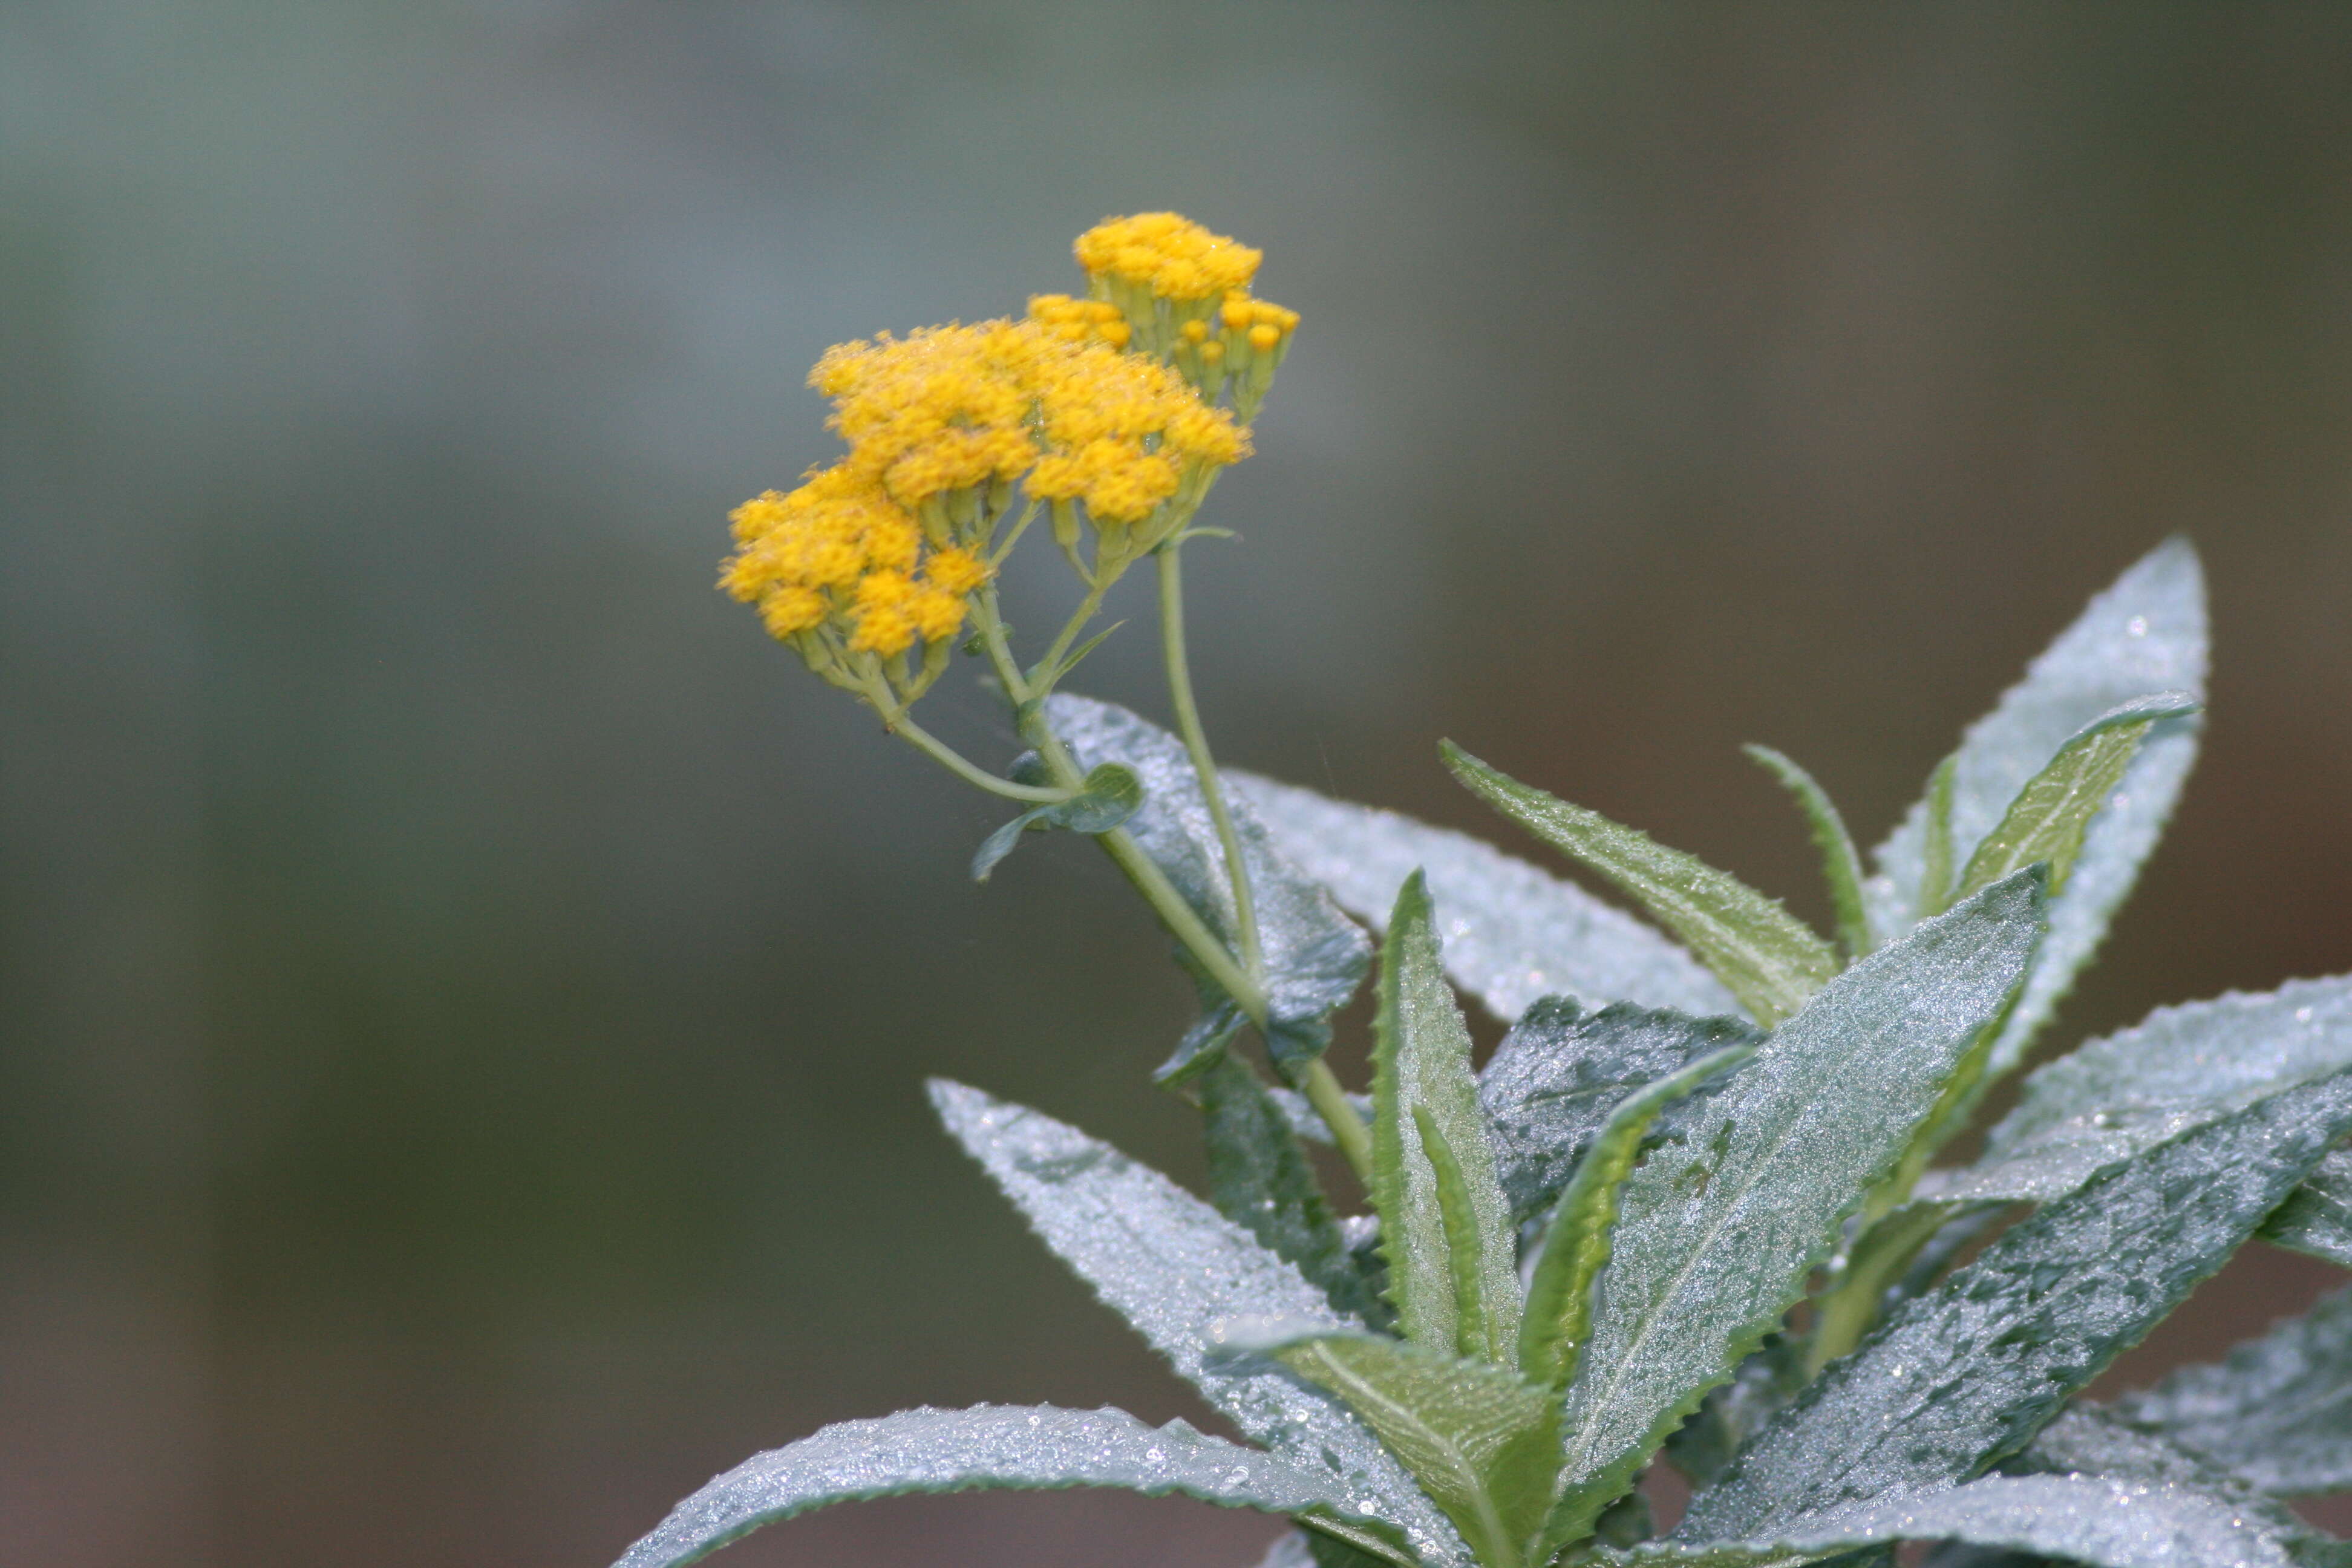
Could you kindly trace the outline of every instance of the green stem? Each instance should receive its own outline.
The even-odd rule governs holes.
[[[1307,1068],[1303,1085],[1303,1094],[1326,1122],[1338,1147],[1361,1184],[1369,1191],[1371,1181],[1372,1160],[1370,1133],[1326,1060],[1317,1057]]]
[[[1069,798],[1076,792],[1071,788],[1030,786],[1013,783],[982,769],[901,714],[894,720],[885,719],[888,728],[964,780],[1003,798],[1036,804],[1059,802]]]
[[[1168,929],[1264,1036],[1268,1029],[1268,1007],[1261,973],[1244,968],[1130,835],[1122,828],[1097,836],[1097,841]],[[983,647],[1000,680],[1021,717],[1021,730],[1057,784],[1073,794],[1083,786],[1083,773],[1045,721],[1040,692],[1032,688],[1011,653],[992,586],[980,594],[976,615]],[[1370,1135],[1328,1064],[1318,1058],[1306,1070],[1302,1090],[1331,1130],[1335,1142],[1360,1180],[1369,1186],[1371,1166]],[[1203,777],[1218,810],[1222,831],[1231,835],[1212,768]],[[1200,729],[1186,681],[1180,710],[1192,715],[1192,731]],[[1084,608],[1056,645],[1060,649],[1092,611]],[[1230,866],[1240,864],[1233,837],[1224,838]],[[1181,631],[1174,668],[1182,669]],[[1196,764],[1207,755],[1204,742],[1195,753]],[[1089,595],[1089,605],[1099,603],[1100,591]],[[1246,885],[1236,876],[1237,889]]]
[[[1253,977],[1263,979],[1264,961],[1250,881],[1238,837],[1199,715],[1189,670],[1184,626],[1180,545],[1172,539],[1157,550],[1162,648],[1174,717],[1217,832],[1233,894],[1238,941],[1244,965]]]
[[[1110,584],[1106,582],[1090,589],[1034,668],[1040,684],[1035,695],[1042,696],[1059,677],[1061,663],[1077,635],[1098,613],[1104,597]]]
[[[1096,837],[1172,933],[1262,1032],[1266,1025],[1267,1008],[1262,983],[1243,969],[1160,868],[1123,828]],[[1023,736],[1034,747],[1055,783],[1073,794],[1083,787],[1083,773],[1045,721],[1041,704],[1011,654],[992,587],[981,594],[977,616],[985,649],[1018,714]]]

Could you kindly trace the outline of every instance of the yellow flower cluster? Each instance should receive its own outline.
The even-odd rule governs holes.
[[[808,380],[834,404],[828,425],[847,445],[846,454],[787,493],[764,492],[730,514],[737,545],[720,582],[822,674],[897,714],[936,679],[1003,555],[1038,510],[1050,508],[1055,536],[1095,593],[1185,525],[1217,470],[1249,455],[1248,422],[1298,321],[1296,313],[1249,296],[1261,253],[1164,212],[1107,221],[1076,242],[1093,296],[1037,295],[1024,320],[954,324],[837,345],[822,356]],[[996,538],[1020,489],[1028,507],[1001,544]],[[1097,532],[1091,562],[1078,551],[1081,510]],[[922,644],[919,668],[902,657]],[[1217,405],[1231,385],[1232,410]]]
[[[1081,300],[1059,294],[1034,296],[1030,300],[1029,316],[1065,342],[1078,342],[1096,339],[1116,349],[1128,346],[1133,331],[1118,306],[1104,300]]]
[[[1148,297],[1181,300],[1204,300],[1247,288],[1261,264],[1263,254],[1169,211],[1108,219],[1080,236],[1074,247],[1077,260],[1092,278],[1124,281]]]
[[[1234,408],[1244,424],[1255,416],[1300,319],[1296,311],[1253,298],[1248,289],[1262,258],[1261,253],[1170,212],[1109,219],[1078,237],[1074,249],[1096,297],[1092,301],[1054,300],[1052,320],[1085,331],[1117,315],[1125,321],[1129,346],[1172,363],[1213,405],[1231,391]],[[1087,303],[1098,307],[1095,315],[1078,314]]]
[[[848,651],[896,656],[919,640],[933,644],[954,635],[966,620],[967,596],[987,582],[991,568],[974,551],[953,545],[926,550],[918,523],[871,479],[846,464],[811,472],[804,483],[788,495],[771,490],[739,506],[730,516],[739,550],[727,564],[720,584],[734,597],[756,605],[771,635],[787,640],[831,627]]]

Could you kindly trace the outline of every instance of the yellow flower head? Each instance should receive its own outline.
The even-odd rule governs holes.
[[[1076,299],[1065,295],[1032,296],[1029,306],[1029,318],[1045,327],[1055,337],[1072,343],[1098,341],[1115,349],[1125,348],[1132,338],[1132,329],[1117,305],[1107,300]]]
[[[757,605],[769,632],[783,641],[828,627],[849,637],[848,647],[894,656],[919,639],[936,643],[959,632],[967,614],[967,597],[987,581],[988,566],[970,551],[951,547],[925,553],[919,525],[873,477],[845,463],[811,472],[792,493],[767,491],[736,509],[731,519],[740,548],[725,565],[720,584],[731,595]],[[919,586],[913,576],[919,564],[924,572]]]
[[[1110,219],[1076,241],[1095,297],[1033,296],[1026,317],[929,328],[834,346],[814,366],[808,382],[833,402],[828,424],[848,448],[834,465],[810,470],[790,492],[763,491],[730,514],[737,548],[722,570],[721,587],[758,609],[769,631],[797,647],[819,674],[880,704],[911,702],[947,666],[949,649],[994,573],[997,531],[1021,499],[1052,509],[1053,536],[1097,588],[1183,526],[1216,470],[1249,455],[1248,420],[1298,318],[1248,293],[1261,254],[1170,213]],[[1100,532],[1090,563],[1077,551],[1080,508]],[[917,667],[903,657],[920,643],[926,648]],[[1230,384],[1234,411],[1216,406]]]
[[[1091,277],[1120,279],[1155,297],[1181,300],[1201,300],[1248,286],[1262,261],[1262,253],[1168,211],[1107,219],[1079,237],[1073,247],[1077,260]]]

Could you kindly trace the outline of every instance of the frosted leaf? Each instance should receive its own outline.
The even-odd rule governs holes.
[[[1314,1509],[1352,1517],[1358,1511],[1330,1476],[1202,1434],[1180,1419],[1156,1430],[1122,1411],[984,1405],[965,1410],[919,1409],[829,1426],[802,1440],[757,1455],[695,1491],[621,1559],[616,1568],[667,1568],[694,1561],[755,1529],[834,1503],[909,1494],[989,1489],[1120,1488],[1151,1496],[1181,1495],[1221,1505],[1296,1515]]]
[[[1891,1493],[1923,1491],[1957,1481],[2023,1447],[2061,1406],[2216,1270],[2340,1136],[2352,1130],[2352,1071],[2272,1097],[2105,1172],[2014,1226],[1934,1291],[1904,1302],[1861,1348],[1832,1367],[1757,1435],[1719,1483],[1695,1500],[1682,1529],[1692,1535],[1749,1535],[1776,1521]]]
[[[1626,1184],[1611,1266],[1603,1276],[1583,1370],[1569,1395],[1568,1472],[1587,1510],[1597,1510],[1631,1483],[1635,1470],[1712,1386],[1723,1382],[1801,1294],[1807,1274],[1827,1256],[1839,1225],[1899,1158],[1956,1066],[2024,971],[2040,929],[2041,875],[2032,870],[2004,881],[1853,966],[1760,1045],[1747,1066],[1685,1122],[1682,1140],[1658,1148]]]
[[[1465,1563],[1465,1552],[1450,1526],[1370,1433],[1335,1401],[1272,1368],[1204,1366],[1211,1330],[1220,1321],[1238,1316],[1295,1317],[1349,1331],[1362,1325],[1334,1311],[1323,1291],[1240,1228],[1156,1172],[1046,1115],[948,1080],[933,1079],[930,1096],[945,1124],[1018,1207],[1037,1235],[1244,1434],[1295,1463],[1328,1471],[1361,1512],[1398,1527],[1431,1568]]]
[[[1372,944],[1366,933],[1345,917],[1318,882],[1288,862],[1255,817],[1245,796],[1229,791],[1228,805],[1248,874],[1265,970],[1269,1048],[1278,1062],[1294,1068],[1319,1055],[1329,1042],[1329,1015],[1351,997],[1368,973]],[[1228,948],[1234,947],[1236,916],[1221,840],[1185,748],[1177,737],[1117,705],[1067,694],[1055,694],[1045,705],[1046,721],[1083,768],[1116,762],[1131,769],[1143,784],[1143,804],[1124,824],[1128,832]],[[1231,1036],[1242,1022],[1239,1009],[1199,976],[1205,1012],[1165,1070],[1181,1075]]]
[[[2352,1488],[2352,1289],[2326,1297],[2303,1316],[2283,1321],[2260,1339],[2239,1344],[2219,1363],[2180,1368],[2149,1391],[2124,1395],[2114,1406],[2118,1415],[2245,1476],[2266,1490],[2281,1496],[2314,1495]]]
[[[1465,834],[1431,826],[1399,814],[1333,800],[1314,792],[1247,773],[1228,773],[1227,781],[1255,808],[1283,853],[1361,919],[1382,921],[1403,879],[1418,868],[1426,876],[1448,974],[1501,1020],[1511,1021],[1544,994],[1566,994],[1596,1006],[1618,1000],[1704,1015],[1737,1012],[1735,998],[1687,951],[1657,931],[1570,883]]]
[[[1895,1542],[1949,1540],[2011,1549],[2105,1568],[2288,1568],[2293,1560],[2276,1536],[2222,1500],[2183,1488],[2098,1478],[2036,1476],[1990,1479],[1922,1495],[1894,1498],[1791,1520],[1738,1541],[1688,1542],[1681,1536],[1602,1555],[1610,1563],[1683,1568],[1762,1568],[1812,1561],[1843,1550]]]
[[[1993,710],[1967,730],[1958,752],[1951,819],[1954,861],[1964,864],[2021,789],[2084,726],[2118,705],[2155,692],[2178,691],[2203,700],[2207,668],[2207,626],[2201,569],[2188,542],[2177,538],[2158,547],[2091,602],[2080,617],[2041,655]],[[2105,809],[2092,821],[2072,875],[2051,906],[2049,932],[2035,970],[1994,1047],[1990,1068],[1996,1076],[2013,1066],[2095,952],[2165,825],[2198,751],[2197,721],[2175,719],[2152,731]],[[1927,810],[1923,799],[1873,856],[1877,872],[1864,887],[1874,926],[1883,940],[1912,924],[1924,863]]]
[[[2283,1090],[2352,1067],[2352,976],[2294,982],[2263,995],[2232,994],[2213,1000],[2159,1009],[2129,1029],[2094,1041],[2037,1070],[2025,1080],[2021,1102],[1990,1133],[1985,1156],[1967,1170],[1937,1175],[1921,1194],[1946,1201],[2049,1200],[2074,1190],[2098,1170]]]

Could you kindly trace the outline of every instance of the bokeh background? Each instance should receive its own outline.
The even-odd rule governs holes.
[[[1041,1104],[1194,1179],[1192,1113],[1145,1084],[1190,1005],[1143,912],[1084,843],[1038,843],[977,889],[961,867],[999,812],[887,738],[710,590],[727,507],[829,453],[803,367],[836,339],[1003,310],[1077,282],[1067,241],[1104,214],[1171,205],[1267,249],[1262,289],[1307,319],[1249,461],[1219,488],[1214,518],[1244,537],[1192,552],[1198,679],[1228,759],[1483,831],[1433,758],[1439,734],[1822,911],[1798,822],[1736,744],[1767,741],[1806,761],[1874,839],[1947,747],[2090,593],[2171,531],[2193,534],[2211,571],[2219,649],[2209,748],[2170,840],[2053,1044],[2172,1001],[2352,964],[2352,8],[2184,5],[957,4],[687,0],[5,0],[0,28],[0,1560],[64,1568],[602,1564],[706,1475],[825,1421],[925,1401],[1043,1400],[1197,1415],[1181,1389],[1040,1250],[928,1121],[919,1081],[944,1072]],[[1273,1531],[1260,1518],[1074,1493],[907,1501],[825,1513],[732,1549],[733,1563],[1242,1564]],[[2116,1376],[2206,1355],[2326,1289],[2326,1270],[2273,1254],[2246,1258]],[[927,702],[939,728],[992,762],[1010,739],[984,696],[958,681]],[[1135,629],[1096,657],[1083,687],[1162,710]],[[1047,552],[1013,584],[1014,618],[1042,623],[1066,592]]]

